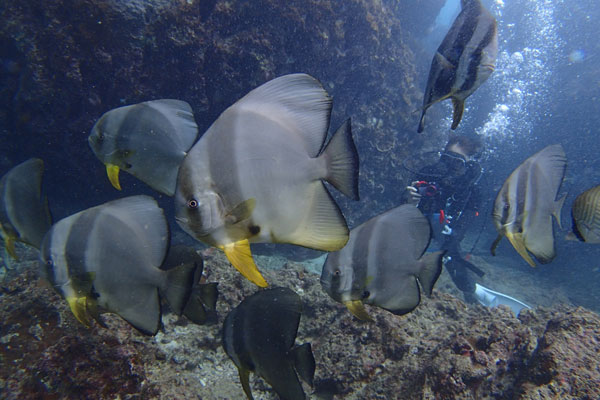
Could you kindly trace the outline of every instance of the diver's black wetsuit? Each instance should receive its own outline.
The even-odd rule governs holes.
[[[464,162],[464,158],[459,154],[451,152],[444,152],[437,163],[421,169],[416,177],[419,181],[417,188],[422,197],[418,205],[419,209],[430,219],[434,232],[442,232],[435,238],[441,242],[442,249],[446,251],[446,261],[445,265],[457,287],[466,294],[475,292],[475,283],[473,277],[468,273],[469,269],[482,277],[483,272],[460,256],[460,244],[468,228],[479,214],[480,193],[477,183],[481,174],[481,168],[477,162]]]

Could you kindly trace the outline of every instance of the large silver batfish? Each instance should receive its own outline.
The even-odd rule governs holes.
[[[110,182],[116,189],[121,190],[118,171],[123,170],[131,174],[158,191],[173,197],[179,167],[188,150],[192,147],[197,137],[197,128],[190,105],[184,101],[168,99],[160,99],[117,108],[104,113],[93,127],[88,139],[90,147],[99,160],[104,163]]]
[[[452,98],[454,111],[451,129],[456,129],[460,122],[463,114],[465,101],[482,83],[486,81],[494,70],[498,49],[498,42],[496,21],[489,11],[483,7],[480,0],[461,0],[462,9],[439,47],[432,62],[423,101],[423,108],[417,132],[422,132],[424,128],[424,120],[427,109],[437,102]]]
[[[349,242],[342,250],[328,254],[321,276],[321,286],[335,300],[344,304],[359,319],[370,319],[362,303],[378,306],[399,315],[412,311],[420,302],[419,284],[429,296],[433,287],[441,272],[442,266],[442,252],[424,254],[432,236],[428,220],[416,206],[405,204],[379,215],[351,230]]]
[[[566,196],[557,201],[555,199],[564,176],[567,161],[562,145],[550,145],[527,159],[520,166],[515,169],[504,183],[496,198],[493,213],[493,219],[499,235],[492,245],[492,254],[494,254],[497,246],[502,237],[506,236],[520,255],[533,267],[535,263],[527,251],[531,253],[543,264],[549,263],[555,256],[552,216],[553,214],[560,227],[560,212]]]
[[[573,231],[573,235],[568,235],[568,239],[572,239],[574,236],[583,241],[596,244],[600,243],[600,185],[587,190],[579,195],[575,200],[572,207]]]
[[[40,254],[41,273],[67,301],[75,317],[86,326],[90,326],[92,318],[103,324],[99,316],[100,310],[118,314],[143,333],[155,334],[159,328],[161,317],[159,293],[164,296],[175,313],[181,313],[191,293],[196,266],[192,264],[179,266],[166,271],[159,268],[165,259],[169,236],[168,227],[163,211],[150,196],[133,196],[109,202],[77,213],[56,222],[45,236]]]
[[[0,235],[3,239],[6,249],[11,256],[16,259],[15,242],[19,241],[33,246],[39,249],[45,234],[51,227],[51,218],[46,197],[42,195],[42,179],[44,167],[42,159],[32,158],[14,167],[0,179]]]
[[[324,185],[324,179],[350,197],[358,199],[358,155],[353,142],[349,121],[343,124],[325,147],[324,142],[328,131],[332,101],[318,81],[307,74],[293,74],[276,78],[255,89],[224,111],[191,149],[180,167],[175,197],[176,219],[183,230],[199,240],[224,250],[230,262],[249,280],[262,287],[268,286],[252,259],[249,242],[289,243],[326,251],[340,250],[347,243],[349,230],[338,206]]]

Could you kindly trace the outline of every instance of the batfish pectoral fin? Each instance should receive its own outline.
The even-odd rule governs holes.
[[[362,301],[360,300],[350,300],[343,303],[348,309],[351,313],[359,319],[365,321],[374,321],[367,312]]]
[[[451,63],[446,57],[439,52],[436,52],[435,57],[436,61],[445,69],[456,69],[456,66]]]
[[[92,327],[91,326],[91,316],[88,309],[86,296],[71,296],[66,299],[72,312],[78,321],[88,328]]]
[[[491,252],[492,256],[495,256],[497,247],[504,236],[502,233],[500,234],[499,234],[493,242],[491,246]]]
[[[250,387],[249,380],[249,370],[242,367],[243,368],[238,368],[238,373],[242,387],[246,395],[249,400],[253,400],[253,398]]]
[[[240,241],[221,246],[221,247],[231,264],[246,278],[260,287],[267,287],[268,285],[266,281],[259,271],[252,257],[249,241],[246,239]]]
[[[530,266],[534,267],[537,266],[529,254],[526,248],[524,239],[522,233],[507,233],[506,235],[510,242],[516,250]]]
[[[464,111],[465,103],[464,105],[464,100],[461,100],[454,97],[452,97],[453,109],[453,121],[451,127],[452,130],[455,130],[458,126],[462,118]]]
[[[118,190],[122,190],[120,185],[119,178],[119,173],[120,169],[119,166],[112,164],[106,164],[106,169],[107,175],[113,187],[117,189]]]
[[[554,202],[554,209],[552,213],[556,220],[560,229],[562,229],[561,220],[561,210],[564,204],[566,197],[566,195],[559,199],[558,201]]]
[[[255,208],[256,204],[256,198],[251,198],[242,202],[237,205],[231,210],[226,214],[225,218],[229,223],[234,224],[248,219],[252,214]]]

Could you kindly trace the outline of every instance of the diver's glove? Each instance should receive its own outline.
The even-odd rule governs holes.
[[[446,216],[445,223],[443,227],[443,229],[441,233],[445,235],[451,235],[452,233],[452,228],[450,227],[451,219],[452,221],[452,216],[450,215],[451,216]]]
[[[411,185],[406,187],[406,189],[408,193],[408,199],[407,203],[415,206],[419,206],[418,205],[422,197],[422,195],[421,195],[416,187],[418,181],[415,181],[411,183]]]

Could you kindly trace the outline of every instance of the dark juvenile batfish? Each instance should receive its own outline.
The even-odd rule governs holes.
[[[462,9],[438,49],[432,62],[423,101],[423,108],[418,128],[419,133],[424,130],[424,120],[427,109],[437,102],[452,98],[454,111],[451,129],[456,129],[460,122],[463,114],[465,101],[482,83],[486,81],[494,70],[498,49],[498,42],[496,20],[482,4],[480,0],[461,0]]]
[[[192,287],[195,268],[189,265],[164,271],[159,269],[166,255],[169,237],[168,227],[163,211],[150,196],[134,196],[113,201],[88,209],[65,218],[54,224],[44,239],[40,255],[40,266],[42,274],[67,301],[75,317],[86,326],[90,326],[92,318],[102,324],[99,314],[102,310],[118,314],[141,332],[153,335],[159,329],[161,318],[159,294],[164,295],[171,308],[177,313],[181,313],[189,297]]]
[[[500,240],[506,236],[517,252],[534,268],[535,264],[528,252],[532,253],[540,263],[545,264],[551,262],[555,255],[552,219],[553,214],[560,228],[560,212],[566,196],[555,202],[564,175],[567,161],[562,145],[550,145],[527,159],[520,166],[515,169],[504,183],[496,198],[493,213],[493,219],[499,235],[492,245],[491,251],[493,255]]]
[[[244,391],[249,399],[253,399],[250,388],[249,373],[253,372],[263,378],[283,400],[305,400],[305,395],[298,377],[313,387],[315,364],[310,343],[294,346],[302,310],[302,301],[294,291],[286,288],[273,288],[260,291],[248,297],[229,313],[224,322],[222,336],[224,349],[238,369],[240,380]]]
[[[116,189],[121,190],[119,179],[119,171],[124,170],[141,180],[156,190],[170,196],[174,194],[178,170],[182,160],[197,138],[198,130],[189,104],[180,100],[162,99],[117,108],[104,113],[93,127],[88,142],[96,157],[105,164],[109,180]]]
[[[573,232],[574,236],[583,241],[596,244],[600,243],[600,185],[579,194],[572,206]]]
[[[430,295],[442,269],[442,252],[424,254],[431,237],[431,229],[427,219],[415,206],[406,204],[379,215],[351,230],[349,242],[341,251],[330,253],[327,257],[321,276],[321,286],[335,300],[345,305],[358,319],[371,320],[362,303],[369,304],[383,308],[397,315],[405,314],[413,310],[420,302],[419,282],[426,294]]]
[[[328,130],[332,103],[331,99],[318,81],[306,74],[291,74],[274,79],[253,90],[222,113],[187,154],[180,168],[175,197],[176,219],[182,229],[195,238],[223,250],[231,263],[249,280],[262,287],[268,285],[253,262],[249,242],[289,243],[326,251],[340,250],[348,240],[348,228],[343,215],[322,181],[326,180],[348,196],[358,200],[358,155],[353,142],[349,120],[334,135],[327,146],[323,146]]]
[[[51,227],[51,218],[46,197],[42,195],[42,178],[44,169],[43,160],[32,158],[14,167],[0,179],[0,233],[3,239],[7,252],[16,260],[15,241],[19,241],[33,246],[39,250],[44,236]]]

